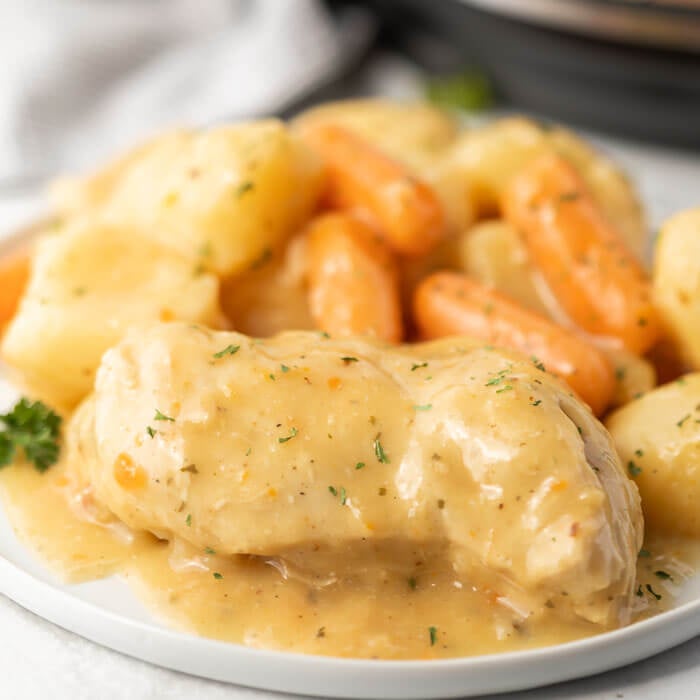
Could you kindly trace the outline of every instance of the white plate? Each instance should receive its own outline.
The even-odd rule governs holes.
[[[118,577],[76,585],[65,585],[55,578],[16,538],[0,506],[0,591],[21,605],[48,620],[93,641],[129,655],[168,668],[216,680],[265,689],[309,695],[352,698],[435,698],[462,697],[526,689],[594,674],[629,664],[670,648],[700,634],[700,575],[685,583],[676,609],[626,628],[584,640],[537,650],[441,661],[370,661],[337,659],[258,650],[169,630],[153,618]],[[15,396],[0,374],[0,408],[12,403]]]

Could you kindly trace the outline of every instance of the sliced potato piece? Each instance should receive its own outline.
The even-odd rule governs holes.
[[[198,258],[204,267],[219,274],[230,274],[246,269],[269,250],[279,247],[310,216],[320,195],[323,177],[321,165],[316,156],[279,121],[268,120],[201,131],[178,131],[165,134],[86,180],[59,188],[55,201],[59,214],[73,212],[80,202],[84,206],[92,202],[113,226],[141,232],[188,259]]]
[[[654,299],[660,311],[669,339],[676,348],[680,357],[694,369],[700,369],[700,208],[677,213],[663,225],[656,244],[653,273]]]
[[[305,239],[303,235],[294,237],[281,256],[272,257],[246,272],[223,281],[221,288],[221,301],[224,312],[236,330],[254,337],[268,337],[286,330],[310,330],[316,327],[311,315],[308,302]]]
[[[607,423],[623,463],[640,490],[645,520],[649,526],[666,532],[700,537],[700,373],[695,373],[658,388],[621,408],[608,418]]]
[[[527,251],[516,230],[507,222],[500,220],[491,220],[480,223],[466,231],[460,238],[458,249],[461,267],[466,273],[483,284],[493,287],[527,308],[545,315],[550,315],[547,305],[543,301],[536,279],[536,275],[529,260]]]
[[[28,286],[17,313],[7,329],[1,348],[3,358],[20,373],[33,392],[55,405],[70,407],[90,391],[102,353],[121,338],[127,327],[142,322],[177,319],[217,326],[221,319],[218,303],[218,280],[210,274],[200,274],[193,265],[154,242],[90,220],[77,220],[57,234],[46,235],[38,242]]]

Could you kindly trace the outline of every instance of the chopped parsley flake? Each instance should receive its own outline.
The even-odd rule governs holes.
[[[351,363],[357,362],[360,360],[356,357],[350,356],[343,356],[345,357],[341,357],[341,361],[345,364],[348,365]]]
[[[278,438],[278,441],[280,444],[288,442],[288,441],[297,436],[298,432],[297,428],[293,427],[292,427],[288,436],[286,437]]]
[[[432,404],[426,404],[424,405],[415,405],[414,404],[413,409],[417,411],[427,411],[431,409],[432,409]]]
[[[577,200],[580,196],[580,192],[572,191],[561,194],[559,198],[559,202],[569,202]]]
[[[164,421],[175,422],[175,419],[162,413],[160,410],[156,409],[155,412],[154,420],[157,421]]]
[[[417,579],[414,577],[410,577],[408,580],[408,584],[411,589],[411,590],[415,590],[417,586]]]
[[[217,572],[213,572],[213,577],[218,580],[219,580],[223,579],[223,575],[221,573]]]
[[[341,487],[340,492],[340,503],[341,505],[345,505],[347,500],[347,495],[345,487]]]
[[[539,399],[536,400],[531,402],[530,406],[531,405],[535,407],[539,406],[539,405],[543,402]]]
[[[654,591],[651,585],[650,584],[646,584],[646,589],[657,601],[661,600],[662,596]]]
[[[663,570],[658,570],[654,572],[654,575],[658,578],[662,580],[673,580],[671,575],[667,572]]]
[[[496,394],[501,393],[508,391],[513,390],[513,386],[511,385],[508,385],[496,390]]]
[[[255,270],[260,268],[264,265],[271,259],[273,254],[271,248],[265,248],[261,253],[257,259],[251,264],[250,269]]]
[[[429,629],[430,645],[433,646],[436,644],[437,640],[437,628],[433,626],[430,626]]]
[[[290,367],[284,364],[281,364],[280,367],[282,373],[286,373],[290,371]]]
[[[185,524],[189,527],[191,526],[192,522],[192,518],[191,514],[188,514],[185,520]]]
[[[545,365],[534,355],[530,358],[533,363],[535,367],[541,371],[545,372],[546,370]]]
[[[216,552],[213,548],[209,547],[206,547],[204,551],[205,551],[206,554],[211,555],[215,555],[216,553]]]
[[[644,455],[643,450],[639,449],[636,449],[634,453],[635,455],[636,456],[640,458]]]
[[[240,184],[236,191],[237,197],[241,197],[248,192],[254,189],[254,183],[251,181],[246,181]]]
[[[239,345],[228,345],[223,349],[213,355],[214,358],[219,359],[227,355],[234,355],[239,351],[240,347]]]
[[[389,458],[384,449],[380,441],[380,434],[378,434],[373,442],[373,446],[376,458],[380,463],[384,463],[386,464],[390,463]]]
[[[632,460],[630,460],[627,465],[628,471],[632,477],[639,475],[644,470],[640,467]]]
[[[642,558],[647,558],[651,556],[651,555],[650,551],[644,548],[643,548],[639,550],[638,556]]]
[[[510,370],[510,367],[505,369],[501,370],[484,385],[487,386],[494,386],[499,384],[506,380],[506,376]]]
[[[149,425],[146,429],[146,431],[150,438],[153,439],[157,431],[150,426]]]
[[[415,371],[419,369],[428,367],[428,362],[424,362],[422,363],[416,363],[412,364],[410,372],[411,371]]]
[[[679,428],[682,427],[685,422],[690,418],[690,414],[686,414],[686,415],[676,422],[676,424]]]
[[[338,494],[337,490],[334,486],[330,485],[328,486],[328,490],[335,498]]]
[[[365,467],[365,463],[363,462],[357,462],[354,469],[359,470]]]

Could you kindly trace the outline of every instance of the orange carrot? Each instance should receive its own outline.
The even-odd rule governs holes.
[[[560,156],[546,155],[530,163],[511,181],[504,194],[503,209],[505,216],[522,234],[533,262],[573,323],[589,333],[613,339],[630,351],[642,354],[654,345],[659,336],[658,316],[652,304],[650,285],[645,272],[636,258],[626,247],[621,236],[604,217],[573,167]]]
[[[370,226],[362,220],[346,214],[337,213],[320,216],[310,224],[308,235],[309,299],[312,316],[320,328],[333,335],[371,335],[392,342],[399,342],[403,335],[397,266],[390,251]]]
[[[28,281],[30,270],[30,257],[28,249],[20,250],[0,258],[0,326],[6,324],[15,314]]]
[[[431,339],[452,335],[468,335],[495,345],[519,351],[542,362],[548,370],[564,379],[590,406],[598,416],[602,413],[611,400],[615,384],[613,369],[607,357],[599,350],[574,334],[544,317],[523,308],[502,294],[471,280],[463,274],[448,272],[438,272],[428,277],[419,285],[414,297],[414,315],[422,338]]]
[[[404,166],[390,158],[352,132],[338,126],[327,124],[309,124],[302,132],[306,140],[320,153],[327,166],[327,199],[330,206],[342,209],[360,210],[374,221],[385,235],[388,243],[396,252],[409,256],[418,256],[426,253],[446,236],[445,217],[438,197],[429,186],[412,176]]]

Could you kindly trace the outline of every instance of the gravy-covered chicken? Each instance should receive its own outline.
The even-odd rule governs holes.
[[[129,526],[169,539],[176,536],[200,548],[213,547],[220,555],[251,554],[277,558],[303,575],[326,580],[349,566],[361,567],[363,558],[385,557],[388,568],[409,570],[413,563],[403,555],[407,545],[420,545],[434,558],[447,558],[464,585],[475,586],[529,618],[553,607],[561,617],[580,617],[605,626],[627,622],[643,528],[637,490],[624,474],[606,431],[563,384],[532,362],[457,339],[394,349],[363,339],[334,340],[315,333],[290,333],[262,342],[235,333],[217,332],[177,322],[133,331],[103,357],[94,392],[74,417],[68,438],[71,455],[98,500]]]

